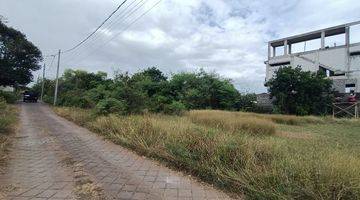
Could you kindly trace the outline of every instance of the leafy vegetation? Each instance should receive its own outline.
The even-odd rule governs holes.
[[[3,91],[0,90],[0,98],[4,98],[2,99],[5,100],[6,103],[11,104],[15,103],[16,101],[20,99],[20,98],[19,94],[15,92],[11,92]]]
[[[12,86],[16,87],[20,85],[25,85],[31,82],[33,77],[32,72],[40,69],[39,63],[42,59],[41,53],[39,49],[29,41],[27,39],[25,35],[18,31],[4,24],[0,17],[0,82],[0,86]]]
[[[95,108],[99,114],[105,114],[115,113],[120,114],[135,114],[151,112],[155,113],[180,114],[189,109],[210,109],[233,110],[250,110],[254,105],[253,101],[257,98],[254,94],[240,94],[231,83],[230,80],[224,79],[216,74],[203,71],[196,73],[183,73],[175,74],[170,78],[166,77],[161,71],[153,67],[131,75],[127,73],[116,73],[114,79],[108,79],[106,73],[101,72],[95,73],[89,73],[85,71],[77,70],[66,70],[64,74],[60,79],[58,104],[62,106],[70,106],[84,108]],[[53,80],[45,80],[45,88],[44,101],[51,103],[53,99],[54,87],[55,84]],[[39,82],[32,87],[36,91],[40,93],[42,84]]]
[[[158,159],[163,162],[197,176],[202,179],[232,192],[245,195],[247,199],[360,199],[360,150],[358,143],[360,137],[358,133],[360,122],[356,120],[339,120],[316,117],[301,117],[281,115],[266,115],[250,113],[203,110],[191,111],[181,116],[174,116],[155,114],[121,116],[112,114],[105,116],[96,114],[91,110],[55,107],[54,109],[58,114],[90,129],[117,143],[132,149],[141,154]]]
[[[310,114],[317,115],[323,115],[328,114],[329,110],[328,108],[332,101],[332,81],[325,76],[322,72],[313,73],[308,71],[302,71],[300,67],[293,68],[291,67],[281,67],[276,73],[275,77],[268,81],[266,85],[269,89],[271,96],[275,97],[274,103],[278,111],[283,114],[310,115]]]

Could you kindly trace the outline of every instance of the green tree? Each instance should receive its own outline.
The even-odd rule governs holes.
[[[276,97],[274,103],[277,109],[282,113],[286,114],[307,115],[312,114],[319,115],[326,114],[328,105],[332,102],[332,81],[326,77],[324,73],[320,71],[316,73],[314,73],[307,71],[302,71],[300,67],[293,68],[291,67],[283,67],[278,70],[273,78],[266,83],[267,86],[272,97]]]
[[[22,33],[6,25],[0,20],[0,85],[5,86],[12,86],[25,85],[31,82],[33,77],[32,72],[40,69],[39,62],[43,59],[40,50],[33,44],[27,40],[26,36]]]
[[[212,109],[223,109],[228,110],[235,109],[235,105],[240,94],[229,80],[221,78],[218,74],[212,73],[208,73],[202,70],[197,73],[185,73],[175,74],[170,81],[170,88],[175,100],[183,102],[189,109],[203,109],[207,108]]]
[[[106,74],[102,72],[94,73],[78,70],[66,70],[59,81],[59,92],[58,105],[88,108],[96,108],[98,113],[105,114],[115,112],[122,114],[141,113],[148,111],[157,113],[176,114],[181,114],[184,110],[191,109],[202,109],[206,108],[211,109],[238,110],[243,106],[248,106],[246,98],[242,99],[240,94],[235,88],[229,80],[225,79],[214,73],[208,73],[202,70],[197,73],[185,73],[175,74],[169,79],[157,68],[153,67],[141,71],[131,75],[128,73],[116,73],[114,79],[107,79]],[[51,80],[45,80],[45,92],[44,100],[48,102],[52,100],[54,89],[55,81]],[[32,86],[34,90],[40,93],[41,89],[41,81]]]

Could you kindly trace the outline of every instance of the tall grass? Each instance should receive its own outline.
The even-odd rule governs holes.
[[[192,121],[192,122],[200,124],[211,127],[223,129],[230,132],[243,131],[254,134],[263,135],[270,135],[275,133],[275,124],[269,120],[260,118],[255,116],[245,115],[238,115],[233,112],[219,111],[200,110],[196,111],[189,111],[188,116]]]
[[[336,148],[319,138],[313,138],[309,140],[295,140],[273,136],[276,127],[272,118],[268,116],[239,113],[233,113],[218,111],[193,111],[182,117],[158,115],[130,116],[118,116],[114,115],[94,117],[89,111],[58,108],[54,108],[56,112],[65,117],[85,126],[117,143],[132,149],[143,155],[158,159],[172,166],[193,174],[202,179],[232,192],[243,194],[249,199],[360,199],[360,157],[353,154],[346,149]],[[301,118],[301,123],[320,123],[316,121],[307,121]],[[320,118],[321,123],[327,123],[325,119]],[[257,125],[261,128],[251,127]]]
[[[15,128],[15,124],[17,116],[16,115],[17,111],[15,107],[13,106],[8,105],[3,98],[0,98],[0,168],[4,165],[7,159],[7,152],[9,147],[11,143],[11,139],[10,134],[14,132]]]

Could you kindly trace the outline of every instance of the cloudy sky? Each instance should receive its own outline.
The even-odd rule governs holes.
[[[345,23],[360,20],[360,4],[358,0],[274,0],[270,1],[262,0],[222,0],[163,0],[144,16],[135,23],[131,23],[158,2],[158,0],[128,0],[113,18],[87,43],[74,51],[62,55],[61,66],[61,72],[66,68],[83,69],[91,71],[105,71],[111,75],[116,70],[133,72],[152,66],[156,66],[168,74],[184,71],[195,71],[202,68],[208,71],[215,71],[225,78],[230,78],[239,90],[243,92],[264,92],[265,62],[267,55],[267,41],[326,27]],[[53,54],[59,49],[69,49],[84,38],[100,24],[123,0],[0,0],[0,15],[6,17],[9,25],[25,33],[30,40],[42,50],[43,54]],[[48,77],[54,77],[56,60],[47,72]],[[51,58],[48,58],[44,61],[50,66]],[[35,78],[41,73],[36,71]]]

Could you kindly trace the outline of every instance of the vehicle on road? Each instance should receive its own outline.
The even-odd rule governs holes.
[[[25,91],[23,94],[23,102],[37,102],[38,98],[38,94],[35,92],[29,91]]]

